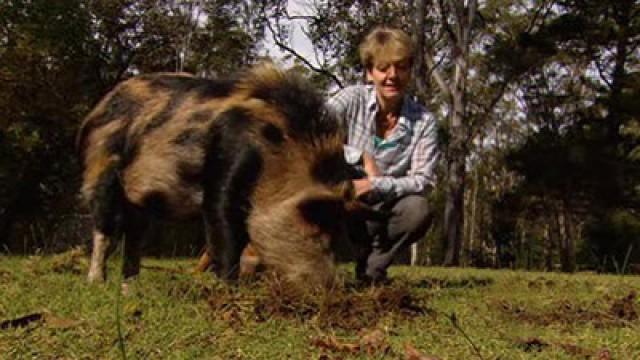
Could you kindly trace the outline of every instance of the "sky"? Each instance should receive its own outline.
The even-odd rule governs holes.
[[[306,24],[304,20],[297,20],[290,23],[290,41],[289,45],[297,52],[303,56],[308,60],[315,65],[317,65],[314,55],[313,46],[309,39],[304,34],[303,29]],[[287,10],[291,16],[302,15],[309,15],[311,0],[289,0]],[[264,50],[264,55],[268,55],[277,60],[282,60],[285,54],[274,44],[270,36],[267,36],[267,39]]]

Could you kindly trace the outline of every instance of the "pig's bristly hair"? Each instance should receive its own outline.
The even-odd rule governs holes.
[[[341,136],[339,123],[329,113],[326,108],[323,96],[307,81],[300,75],[290,71],[286,72],[269,63],[264,63],[250,69],[241,76],[236,84],[235,89],[240,92],[244,92],[249,97],[260,99],[278,108],[285,118],[288,135],[295,139],[314,142],[318,139],[329,137]]]

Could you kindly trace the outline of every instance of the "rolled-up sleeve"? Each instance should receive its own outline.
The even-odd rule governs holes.
[[[344,152],[344,156],[347,163],[351,165],[356,165],[361,163],[362,162],[362,158],[363,152],[362,150],[352,146],[346,145],[344,145],[343,148]]]
[[[357,96],[357,89],[354,87],[349,87],[342,89],[331,97],[329,99],[326,104],[327,108],[333,116],[335,116],[340,123],[343,127],[348,128],[348,125],[352,118],[350,118],[353,106],[354,100]]]
[[[362,160],[363,146],[356,143],[353,135],[358,124],[359,109],[362,105],[363,98],[360,87],[352,86],[341,90],[329,99],[326,104],[328,109],[336,118],[344,130],[347,136],[344,140],[344,156],[348,164],[353,165],[360,164]]]

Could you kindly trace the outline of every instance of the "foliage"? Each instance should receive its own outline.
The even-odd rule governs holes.
[[[622,210],[613,210],[604,215],[602,218],[594,219],[587,225],[585,231],[586,239],[582,252],[582,256],[586,257],[585,263],[596,264],[598,270],[617,273],[621,273],[629,271],[629,264],[640,264],[640,244],[638,240],[640,237],[640,221],[638,217],[628,211]]]
[[[80,170],[74,145],[76,127],[96,101],[118,82],[134,74],[156,71],[190,71],[209,76],[226,75],[255,60],[262,31],[255,15],[247,11],[247,2],[229,0],[201,1],[199,7],[188,1],[106,0],[93,1],[79,0],[52,3],[48,1],[19,1],[0,3],[0,107],[2,115],[0,119],[0,239],[10,248],[26,250],[17,246],[33,223],[43,224],[50,236],[61,216],[70,216],[81,211],[75,197],[79,184]],[[59,239],[63,242],[74,243],[72,239]]]
[[[560,217],[577,228],[585,226],[585,247],[595,252],[592,260],[614,255],[607,249],[616,238],[623,242],[620,247],[628,248],[634,241],[631,236],[621,236],[620,232],[631,228],[617,227],[605,219],[617,218],[620,208],[625,208],[629,217],[638,210],[636,185],[640,174],[632,156],[638,140],[633,135],[633,125],[640,114],[637,107],[630,104],[628,96],[637,93],[637,87],[631,80],[636,76],[632,66],[638,60],[633,51],[639,32],[636,2],[628,2],[624,5],[619,2],[566,1],[560,3],[557,13],[533,36],[520,39],[519,43],[533,49],[530,55],[542,62],[542,67],[528,75],[522,83],[522,101],[526,104],[527,120],[533,129],[522,144],[510,151],[507,160],[508,167],[522,176],[519,188],[519,196],[533,198],[555,218]],[[517,72],[521,61],[510,60],[502,64]],[[561,231],[561,238],[577,237],[578,230],[572,235],[568,229]],[[604,236],[603,229],[611,230],[610,236]],[[543,219],[549,215],[539,214]]]

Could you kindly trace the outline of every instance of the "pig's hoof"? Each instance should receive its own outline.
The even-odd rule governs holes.
[[[137,277],[131,277],[122,281],[121,286],[121,295],[125,297],[132,296],[135,294],[137,289],[136,282]]]
[[[131,295],[132,294],[132,290],[130,284],[126,282],[123,282],[121,285],[121,295],[125,297],[127,297]]]

